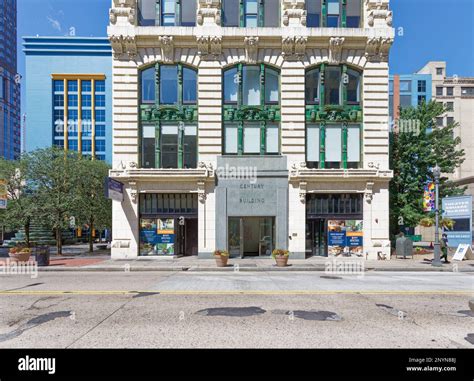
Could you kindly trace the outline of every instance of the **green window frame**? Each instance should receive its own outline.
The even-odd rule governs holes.
[[[306,0],[306,9],[308,13],[308,27],[325,27],[360,28],[363,12],[363,4],[362,0]]]
[[[196,22],[197,0],[138,0],[139,26],[196,26]]]
[[[197,145],[198,135],[197,128],[198,116],[197,93],[198,89],[197,70],[189,66],[181,64],[167,64],[157,63],[150,67],[142,68],[140,76],[140,85],[139,94],[145,94],[141,86],[145,86],[142,74],[146,73],[147,87],[148,91],[145,101],[141,97],[140,104],[140,168],[171,168],[166,163],[174,163],[174,158],[163,160],[163,148],[166,144],[168,149],[174,144],[170,139],[164,141],[165,132],[172,128],[176,129],[176,169],[191,168],[197,168]],[[162,68],[176,68],[176,77],[177,101],[162,103],[161,88],[163,82],[161,76]],[[149,82],[150,74],[149,69],[154,67],[154,87]],[[174,87],[172,78],[166,77],[170,84],[166,85],[168,91]],[[154,89],[154,99],[150,100],[149,93]],[[196,149],[195,155],[188,150]],[[196,96],[191,95],[195,90]],[[172,148],[166,152],[173,152]],[[194,72],[194,82],[192,79]]]
[[[222,0],[221,4],[222,22],[222,26],[227,27],[233,27],[237,26],[242,27],[279,27],[281,17],[280,0]],[[233,8],[232,19],[225,13]],[[232,7],[233,5],[239,9],[237,9]],[[234,14],[238,12],[238,15]]]
[[[222,76],[223,80],[223,139],[222,146],[224,155],[280,155],[280,71],[264,64],[252,65],[239,64],[223,70]]]
[[[362,72],[346,65],[332,65],[323,64],[306,69],[306,82],[305,86],[306,98],[306,159],[308,168],[333,169],[339,168],[344,169],[352,169],[359,168],[361,164],[362,131],[362,105],[360,100],[362,92]],[[338,101],[333,104],[328,102],[327,83],[328,72],[336,72],[335,68],[339,69],[339,76],[340,80]],[[318,101],[312,101],[313,97],[307,95],[314,93],[314,73],[319,72],[319,97]],[[348,101],[348,87],[350,96]],[[357,155],[357,146],[360,155]],[[352,79],[357,83],[351,83]]]

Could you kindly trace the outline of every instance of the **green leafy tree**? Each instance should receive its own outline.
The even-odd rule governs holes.
[[[394,173],[394,177],[390,184],[390,210],[391,230],[393,235],[397,234],[401,225],[410,226],[417,226],[421,220],[428,216],[423,210],[423,196],[425,184],[429,181],[434,181],[432,171],[436,164],[441,168],[442,174],[440,181],[440,197],[450,196],[463,194],[465,188],[459,187],[447,178],[446,174],[450,174],[464,162],[464,151],[459,148],[460,138],[454,136],[455,123],[444,127],[437,127],[436,118],[442,116],[447,110],[440,104],[432,101],[428,103],[424,102],[415,108],[412,107],[401,109],[399,125],[395,132],[391,134],[391,144],[390,163]]]
[[[111,201],[105,197],[105,180],[108,175],[110,167],[102,161],[83,158],[79,164],[80,180],[77,186],[77,190],[79,198],[75,213],[76,221],[81,224],[88,224],[90,233],[89,236],[89,251],[93,253],[93,243],[92,230],[97,229],[100,233],[106,228],[110,228],[112,221],[111,206]]]
[[[28,155],[27,180],[32,190],[33,199],[36,204],[37,214],[40,220],[55,231],[57,249],[58,255],[62,255],[62,230],[69,228],[69,220],[73,213],[77,205],[81,202],[80,198],[80,194],[77,190],[77,185],[88,179],[81,179],[80,162],[80,158],[76,152],[70,151],[66,152],[62,149],[57,147],[52,148],[42,149],[33,152]]]
[[[0,216],[2,225],[10,229],[16,229],[23,228],[25,232],[25,240],[28,247],[30,246],[30,224],[32,219],[36,212],[36,205],[33,199],[33,195],[28,183],[27,178],[28,156],[24,156],[17,160],[6,160],[0,157],[0,179],[5,182],[8,200],[6,209],[1,211]]]

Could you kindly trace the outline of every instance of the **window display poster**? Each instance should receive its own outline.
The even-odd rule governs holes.
[[[155,246],[158,242],[157,225],[157,219],[140,219],[140,255],[144,256],[149,255],[155,255]]]
[[[166,255],[174,255],[175,232],[174,227],[174,219],[140,219],[140,256]]]
[[[359,257],[363,256],[363,220],[328,220],[328,255],[334,257],[342,256],[345,257]]]
[[[157,233],[158,237],[158,241],[155,247],[156,253],[158,255],[174,255],[175,232],[174,223],[174,219],[158,219]]]

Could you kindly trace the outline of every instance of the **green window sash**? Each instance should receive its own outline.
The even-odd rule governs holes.
[[[325,152],[326,142],[326,125],[323,121],[320,125],[320,168],[323,169],[325,168],[325,160],[326,156]]]

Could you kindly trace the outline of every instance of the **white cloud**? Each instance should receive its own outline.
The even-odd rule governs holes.
[[[61,22],[60,24],[59,20],[54,19],[50,16],[47,17],[47,18],[53,28],[60,32],[61,32],[62,28],[61,27]]]

